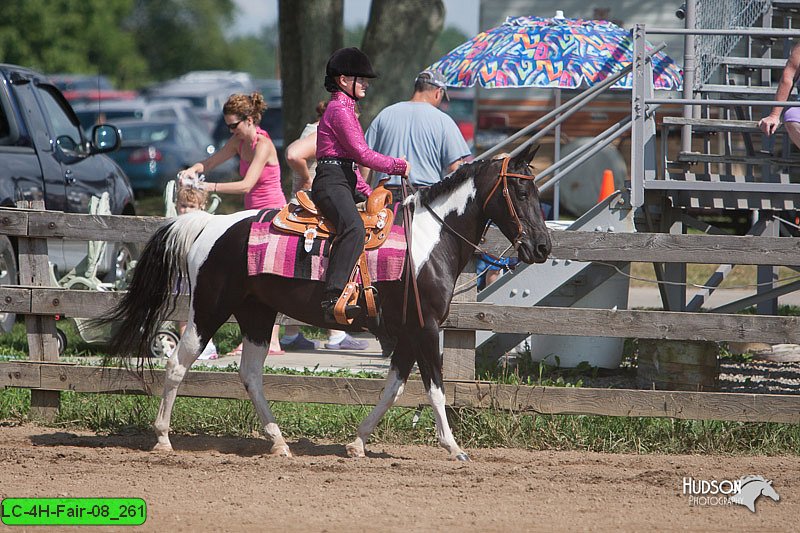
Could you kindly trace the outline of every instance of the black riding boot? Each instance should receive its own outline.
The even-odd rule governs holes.
[[[322,300],[321,307],[323,314],[323,318],[327,323],[336,325],[339,324],[335,319],[334,310],[338,298]],[[359,315],[361,311],[361,307],[357,305],[347,305],[345,308],[345,315],[348,319],[352,319]]]

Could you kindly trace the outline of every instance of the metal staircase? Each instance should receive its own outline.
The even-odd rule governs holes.
[[[542,264],[520,264],[514,272],[503,276],[478,294],[477,301],[482,302],[523,307],[544,306],[627,309],[629,279],[615,269],[629,272],[629,263],[619,262],[606,264],[552,259]],[[554,364],[554,357],[558,357],[561,366],[575,366],[582,361],[591,360],[600,352],[621,354],[623,339],[559,336],[536,336],[529,341],[533,357]],[[631,207],[623,191],[617,191],[572,223],[547,222],[551,229],[570,231],[622,232],[635,232]],[[507,352],[527,339],[526,334],[491,334],[487,332],[477,332],[476,343],[478,356],[494,358]],[[619,365],[619,360],[597,365],[613,368]],[[604,343],[609,345],[600,347]]]
[[[710,233],[730,232],[732,227],[719,225],[714,219],[727,219],[737,222],[735,229],[739,234],[775,236],[798,235],[799,225],[786,222],[795,220],[800,206],[800,155],[782,131],[765,140],[756,123],[772,107],[777,83],[792,44],[790,38],[800,38],[800,3],[763,0],[688,0],[687,6],[684,98],[654,99],[650,81],[635,82],[632,94],[631,188],[608,198],[567,227],[566,231],[600,231],[684,233],[691,228]],[[522,265],[477,295],[478,301],[505,305],[626,308],[628,287],[624,263],[611,265],[553,260],[542,265]],[[691,311],[699,308],[735,265],[721,265],[705,285],[711,287],[686,298],[686,267],[682,264],[654,264],[658,280],[672,283],[659,285],[665,310]],[[779,289],[773,285],[777,275],[773,266],[759,266],[757,294],[724,307],[728,313],[757,303],[758,311],[776,315]],[[525,335],[494,335],[478,334],[478,353],[496,358],[526,339]],[[569,337],[532,338],[534,354],[538,345],[561,357],[574,348]],[[685,104],[684,117],[666,116],[656,124],[656,106],[670,103]],[[645,28],[635,27],[633,34],[638,64],[644,66]],[[588,339],[596,345],[606,339]],[[675,32],[666,28],[655,33]]]

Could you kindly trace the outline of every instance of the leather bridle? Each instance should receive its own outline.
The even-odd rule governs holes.
[[[493,187],[487,196],[483,206],[484,212],[490,200],[494,194],[501,182],[503,183],[502,193],[509,211],[517,227],[517,235],[512,244],[516,248],[520,243],[522,239],[526,234],[524,230],[511,198],[508,188],[508,177],[513,177],[528,180],[533,180],[536,176],[507,172],[507,166],[511,156],[506,156],[502,162],[501,171]]]
[[[536,176],[508,172],[507,167],[511,156],[506,156],[502,161],[500,174],[482,206],[483,211],[502,181],[503,185],[502,191],[509,211],[517,227],[517,236],[506,251],[512,247],[516,248],[526,234],[510,196],[508,188],[508,177],[530,180],[534,180]],[[410,230],[413,214],[409,204],[404,203],[407,195],[405,178],[401,178],[407,243],[407,254],[410,266],[407,270],[406,289],[404,293],[403,311],[402,316],[404,325],[406,320],[408,288],[411,284],[417,305],[417,313],[420,326],[424,328],[424,322],[421,311],[419,294],[415,275],[410,272],[414,270],[413,260],[411,254],[411,235]],[[496,260],[500,258],[489,253],[462,235],[448,224],[432,209],[426,203],[421,204],[429,211],[438,222],[452,233],[474,248],[478,252]],[[482,243],[491,221],[487,221],[479,242]]]

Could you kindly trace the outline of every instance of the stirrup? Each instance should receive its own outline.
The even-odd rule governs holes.
[[[335,322],[342,325],[351,325],[354,318],[358,316],[361,312],[361,308],[358,304],[359,292],[359,286],[354,282],[350,282],[345,285],[344,290],[337,300],[334,306],[333,311]]]

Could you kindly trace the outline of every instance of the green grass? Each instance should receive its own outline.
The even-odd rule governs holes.
[[[622,453],[797,455],[800,451],[800,425],[793,424],[693,421],[657,418],[639,418],[518,413],[489,409],[454,409],[450,418],[456,438],[466,448],[486,448],[509,447],[542,450],[576,450]],[[61,392],[61,408],[52,426],[85,429],[101,433],[150,432],[160,402],[160,398],[131,394],[92,394]],[[250,401],[182,397],[177,399],[172,419],[172,433],[185,435],[204,434],[219,436],[251,437],[260,427]],[[352,439],[358,425],[371,409],[367,406],[346,406],[273,402],[273,410],[287,439],[321,439],[344,443]],[[516,366],[479,365],[477,377],[498,383],[582,387],[585,379],[598,371],[592,368],[562,369],[520,358]],[[416,409],[392,408],[376,429],[373,441],[383,443],[437,445],[431,409],[425,407],[415,424]],[[9,388],[0,391],[0,423],[17,423],[27,420],[30,406],[30,390]],[[81,362],[80,356],[103,356],[103,346],[83,343],[72,321],[59,321],[58,327],[64,329],[69,340],[66,358]],[[20,321],[11,333],[0,337],[0,360],[28,358],[24,324]],[[213,338],[223,354],[237,345],[242,339],[237,325],[227,323]],[[267,373],[314,375],[345,375],[359,377],[380,377],[374,373],[318,372],[314,369],[295,371],[264,368]],[[800,308],[782,305],[780,315],[799,315]],[[200,367],[196,369],[230,372],[239,370],[234,364],[226,368]],[[628,358],[632,358],[636,343],[628,339],[625,350]],[[322,330],[305,329],[306,336],[325,336]]]
[[[800,448],[800,425],[765,423],[748,423],[570,415],[545,415],[514,413],[492,410],[457,409],[451,418],[456,439],[466,448],[491,448],[506,447],[539,450],[573,450],[618,453],[797,455]],[[50,425],[61,428],[86,429],[102,433],[150,432],[159,404],[158,398],[135,395],[110,395],[63,392],[58,418]],[[250,437],[260,429],[254,410],[248,401],[178,397],[171,424],[173,434]],[[358,425],[369,411],[369,407],[273,402],[273,410],[284,434],[290,441],[303,438],[345,443],[352,439]],[[415,425],[413,409],[394,408],[389,411],[376,430],[372,441],[380,443],[437,445],[431,408],[425,407]],[[10,423],[25,421],[30,403],[30,392],[23,389],[6,389],[0,392],[0,420]]]
[[[752,265],[736,265],[719,287],[725,289],[740,288],[755,291],[757,266]],[[631,287],[648,287],[657,288],[655,272],[652,263],[631,263]],[[687,269],[687,282],[691,284],[704,285],[719,265],[701,264],[688,264]],[[798,272],[787,267],[779,267],[779,280],[784,280],[798,276]]]

